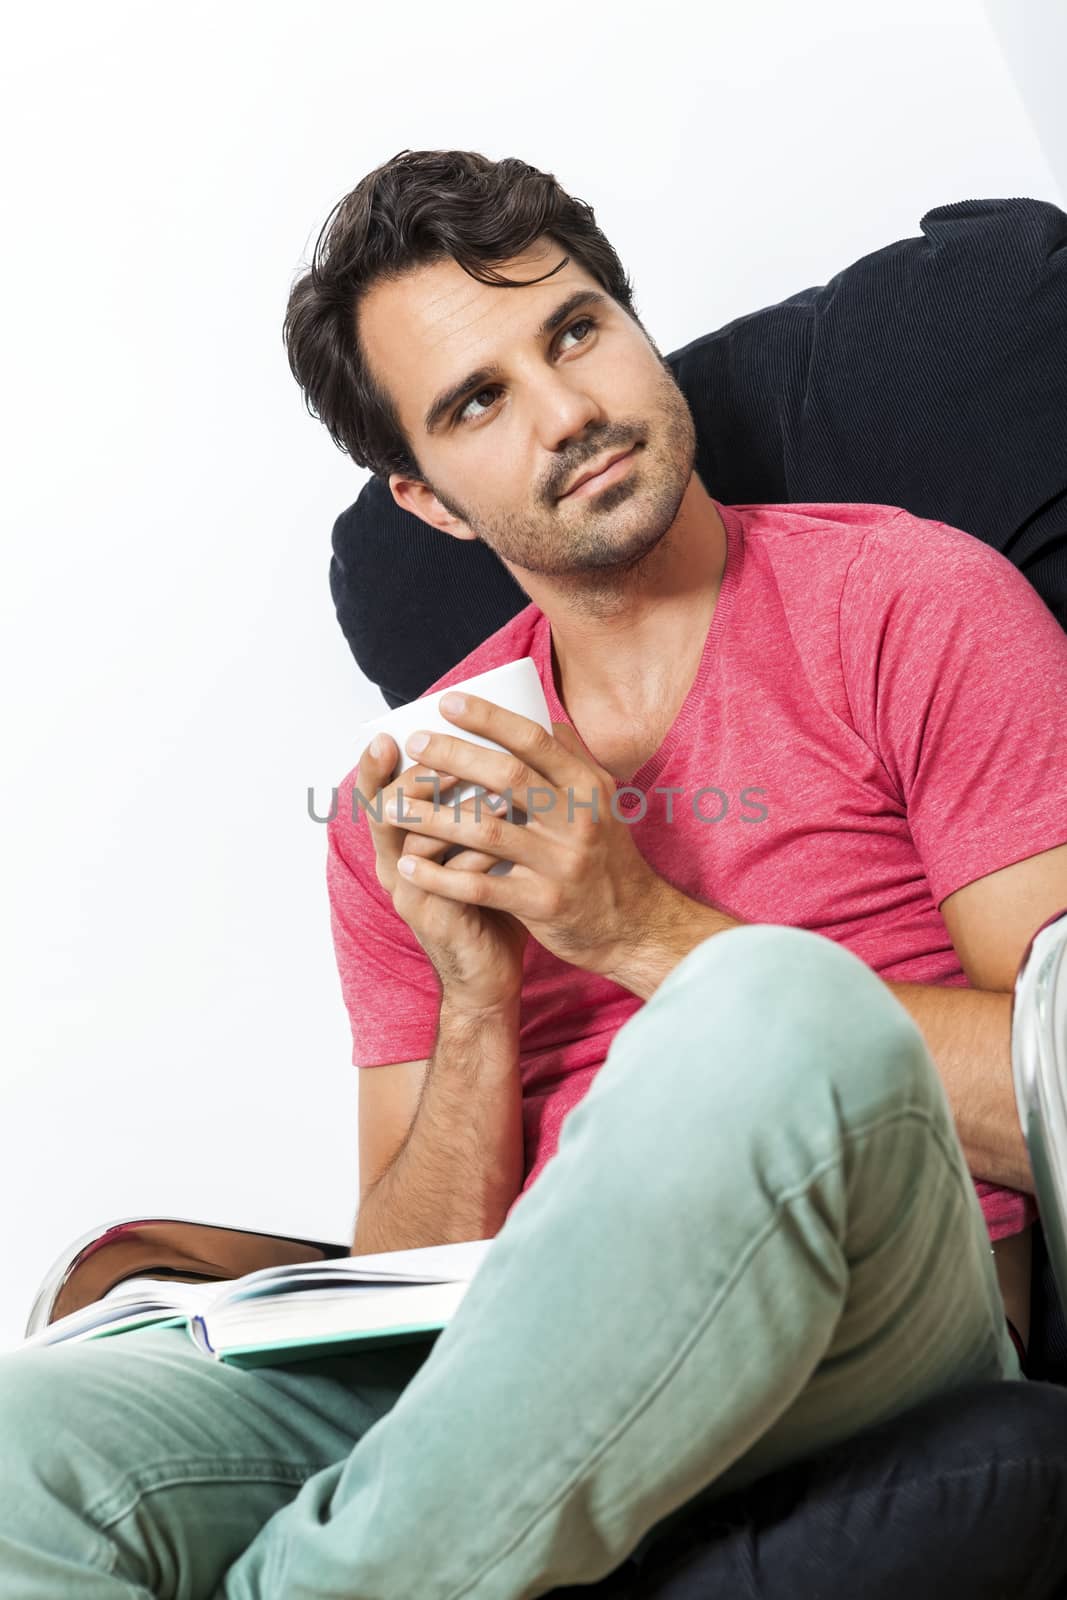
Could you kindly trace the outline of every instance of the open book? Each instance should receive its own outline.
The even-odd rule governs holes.
[[[240,1367],[288,1363],[372,1345],[433,1337],[448,1323],[493,1241],[484,1240],[265,1268],[234,1279],[203,1284],[141,1278],[126,1280],[94,1304],[64,1316],[24,1341],[22,1347],[112,1336],[143,1326],[184,1325],[197,1348],[204,1354]]]

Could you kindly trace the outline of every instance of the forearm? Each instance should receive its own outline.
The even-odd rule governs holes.
[[[519,998],[513,1004],[489,1015],[469,1016],[442,1000],[436,1041],[417,1110],[405,1139],[392,1162],[361,1201],[351,1253],[359,1254],[494,1237],[522,1186],[524,1166],[521,1087],[518,1064]]]
[[[717,908],[694,899],[660,879],[630,942],[622,949],[606,976],[646,1002],[675,966],[697,945],[713,935],[743,924]]]
[[[917,1022],[940,1073],[970,1170],[975,1177],[1033,1194],[1034,1182],[1015,1103],[1011,1058],[1011,994],[981,990],[889,982],[888,986]]]

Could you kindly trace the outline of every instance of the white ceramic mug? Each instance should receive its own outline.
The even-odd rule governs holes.
[[[502,746],[447,719],[439,710],[439,700],[448,692],[469,690],[472,694],[538,722],[547,732],[552,733],[551,719],[537,667],[531,657],[524,657],[406,703],[359,725],[360,754],[378,731],[388,733],[398,745],[398,759],[385,783],[391,783],[405,771],[422,764],[421,759],[409,756],[404,747],[406,739],[417,730],[450,734],[486,748],[501,750]],[[474,781],[461,781],[440,796],[440,804],[460,804],[484,788]],[[499,861],[488,871],[492,875],[503,875],[511,870],[511,861]],[[418,785],[420,792],[408,798],[432,798],[432,786]],[[454,845],[441,857],[444,862],[466,846]],[[523,821],[513,807],[511,821]],[[495,814],[506,815],[497,804]]]

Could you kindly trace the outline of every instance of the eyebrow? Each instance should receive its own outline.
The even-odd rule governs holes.
[[[452,407],[468,394],[488,385],[502,376],[499,366],[487,366],[471,372],[460,381],[439,394],[432,402],[424,418],[424,429],[427,434],[433,434]],[[573,312],[583,307],[612,304],[609,296],[597,290],[587,288],[575,291],[547,316],[535,334],[538,341],[555,332]]]

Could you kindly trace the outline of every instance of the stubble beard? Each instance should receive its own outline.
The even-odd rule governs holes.
[[[656,417],[653,436],[659,444],[658,459],[651,465],[642,446],[631,471],[646,478],[640,491],[635,491],[628,476],[600,491],[588,510],[576,511],[579,501],[559,512],[554,507],[533,518],[523,514],[496,513],[489,525],[474,508],[460,506],[433,489],[442,506],[466,523],[509,567],[520,569],[514,574],[521,585],[523,572],[546,577],[587,580],[590,601],[599,591],[616,595],[664,539],[675,521],[695,466],[696,434],[689,406],[668,365],[663,361],[662,404]],[[632,503],[640,517],[624,536],[616,508]]]

